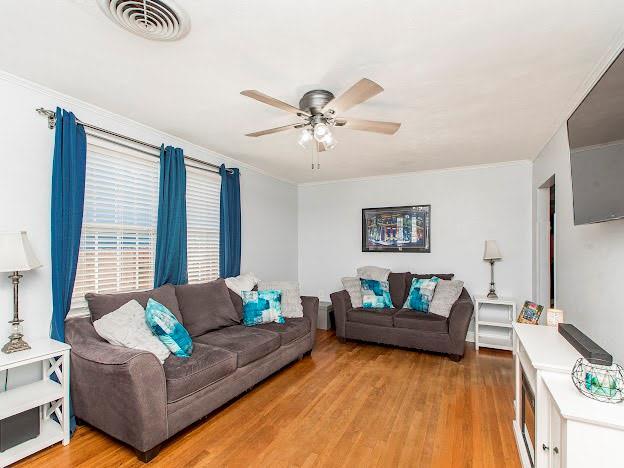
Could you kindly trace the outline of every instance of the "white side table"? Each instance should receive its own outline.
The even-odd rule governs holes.
[[[0,419],[4,419],[32,408],[39,407],[40,421],[40,433],[38,437],[31,439],[0,453],[0,466],[5,466],[21,459],[55,443],[62,441],[64,446],[68,444],[70,439],[69,402],[70,345],[46,338],[29,342],[31,349],[10,354],[0,353],[0,371],[6,371],[18,367],[39,362],[42,369],[42,379],[35,382],[19,386],[0,393]],[[59,384],[49,379],[52,374],[56,374]],[[53,413],[56,417],[58,422],[51,418]]]
[[[512,298],[489,298],[485,296],[475,296],[475,349],[477,350],[481,347],[485,347],[506,350],[513,350],[513,342],[512,325],[515,319],[516,313],[516,301]]]
[[[327,330],[331,328],[331,320],[330,315],[333,310],[333,306],[331,302],[323,301],[319,301],[319,307],[317,321],[317,328],[320,329]]]

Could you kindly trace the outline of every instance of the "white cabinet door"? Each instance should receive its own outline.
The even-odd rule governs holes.
[[[563,432],[565,424],[557,407],[553,399],[548,394],[550,403],[549,414],[549,463],[549,467],[554,468],[562,468],[566,465],[563,461],[564,453],[564,446],[563,448],[564,437]]]

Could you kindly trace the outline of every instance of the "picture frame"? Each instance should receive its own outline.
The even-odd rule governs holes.
[[[526,300],[518,316],[517,321],[519,323],[523,323],[537,325],[542,312],[544,307],[536,303]]]
[[[362,208],[362,252],[393,252],[416,253],[431,253],[431,205],[408,205],[406,206],[370,208]]]

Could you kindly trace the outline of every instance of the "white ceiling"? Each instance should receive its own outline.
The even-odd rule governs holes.
[[[191,17],[191,31],[183,40],[171,43],[151,42],[119,29],[106,18],[93,0],[34,0],[3,3],[0,24],[0,68],[191,141],[264,170],[279,177],[299,182],[357,177],[533,158],[567,116],[574,94],[619,36],[624,19],[624,3],[620,0],[524,0],[510,3],[493,0],[434,1],[428,0],[337,0],[330,2],[302,0],[177,0]],[[321,171],[310,171],[310,157],[296,143],[296,130],[253,139],[243,134],[293,122],[289,114],[239,95],[240,90],[254,88],[295,105],[306,90],[321,87],[337,94],[364,76],[384,86],[385,92],[346,113],[352,117],[403,122],[395,137],[337,129],[338,148],[321,155]]]

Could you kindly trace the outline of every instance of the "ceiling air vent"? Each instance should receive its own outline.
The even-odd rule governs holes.
[[[170,41],[182,38],[188,31],[190,27],[190,22],[186,14],[171,0],[99,0],[100,7],[109,18],[118,25],[131,32],[151,40]]]

